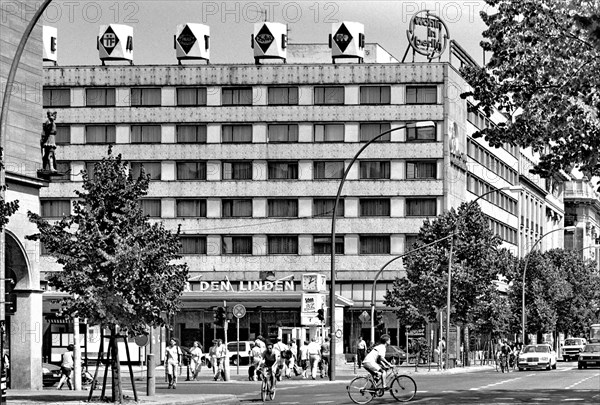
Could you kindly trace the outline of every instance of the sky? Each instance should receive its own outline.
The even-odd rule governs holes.
[[[209,25],[211,34],[211,63],[254,63],[250,40],[254,23],[264,21],[266,12],[268,20],[288,24],[290,43],[327,43],[332,23],[343,21],[356,21],[364,24],[366,43],[378,43],[398,59],[402,58],[408,43],[406,32],[411,16],[420,10],[428,9],[442,18],[448,27],[451,39],[455,39],[477,62],[482,63],[482,52],[479,46],[485,26],[479,15],[480,11],[488,9],[484,2],[479,0],[449,1],[407,1],[403,0],[365,1],[323,1],[307,0],[285,1],[241,1],[159,0],[96,0],[92,1],[54,0],[43,15],[43,23],[58,28],[58,65],[100,65],[96,43],[100,25],[113,23],[131,25],[134,29],[134,64],[176,64],[173,38],[178,24],[190,22]],[[32,13],[24,9],[23,13]]]

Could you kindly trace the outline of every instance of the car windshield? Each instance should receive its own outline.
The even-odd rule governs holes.
[[[600,345],[587,345],[584,350],[586,352],[600,352]]]
[[[549,353],[550,351],[549,347],[547,346],[527,346],[523,349],[523,353]]]
[[[581,345],[583,344],[581,339],[566,339],[564,344],[568,346],[571,345]]]

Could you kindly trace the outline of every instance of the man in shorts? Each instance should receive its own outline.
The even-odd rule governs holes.
[[[386,349],[390,342],[390,337],[387,333],[381,336],[379,344],[373,347],[373,348],[366,356],[362,364],[365,369],[370,372],[377,382],[382,377],[382,387],[385,388],[386,384],[386,375],[385,370],[393,366],[385,359]]]
[[[263,354],[259,366],[261,370],[262,379],[269,375],[271,382],[271,386],[275,388],[275,374],[278,368],[279,356],[277,352],[273,348],[273,342],[267,341],[266,345],[266,349]],[[267,368],[269,369],[270,373],[267,373]]]

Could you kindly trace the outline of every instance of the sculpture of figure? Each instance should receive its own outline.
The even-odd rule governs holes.
[[[43,125],[43,130],[40,143],[41,145],[43,157],[42,162],[43,166],[43,170],[53,173],[57,173],[56,164],[55,152],[56,146],[56,135],[57,131],[55,122],[57,115],[56,111],[52,112],[48,111],[47,114],[48,119]]]

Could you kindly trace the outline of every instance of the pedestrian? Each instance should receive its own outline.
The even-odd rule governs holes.
[[[322,345],[321,346],[321,378],[323,378],[329,375],[330,352],[330,341],[329,337],[326,337]]]
[[[261,336],[263,335],[258,335],[254,343],[257,345],[264,351],[266,350],[266,345],[263,337]]]
[[[225,376],[224,367],[226,366],[224,363],[226,358],[227,350],[221,339],[217,339],[215,350],[215,361],[216,365],[215,368],[214,381],[218,381],[219,378],[222,378],[225,382]]]
[[[73,389],[71,380],[71,376],[74,366],[74,359],[73,357],[74,345],[70,343],[67,347],[67,351],[62,355],[61,368],[61,378],[59,381],[57,389],[61,390],[64,383],[66,382],[69,390]]]
[[[304,341],[299,350],[300,352],[300,363],[302,370],[302,378],[305,379],[307,378],[307,372],[309,363],[308,346],[308,341]]]
[[[445,337],[442,337],[439,343],[439,350],[440,360],[439,364],[440,364],[442,369],[446,368],[445,361],[446,344]]]
[[[314,381],[316,379],[317,371],[319,366],[321,349],[321,345],[317,342],[317,338],[313,337],[310,344],[308,346],[308,353],[311,373],[311,377]]]
[[[254,343],[252,348],[250,352],[250,357],[249,378],[250,380],[257,381],[258,378],[259,366],[262,360],[262,356],[264,351],[258,344]]]
[[[168,345],[165,350],[165,364],[168,381],[168,388],[176,389],[178,370],[179,365],[180,365],[183,353],[178,343],[177,339],[171,338]]]
[[[216,362],[216,358],[215,356],[217,344],[217,339],[212,340],[213,345],[209,348],[208,356],[210,360],[210,367],[213,371],[213,375],[215,374]]]
[[[202,347],[198,341],[194,341],[193,346],[190,350],[191,359],[190,364],[191,369],[192,373],[192,379],[197,380],[198,375],[201,371]]]
[[[367,349],[367,345],[362,336],[359,336],[359,339],[357,345],[357,357],[358,367],[360,368],[362,367],[362,363],[366,355]]]
[[[288,369],[290,373],[290,378],[291,376],[291,371],[293,370],[295,376],[298,376],[300,374],[298,370],[298,347],[297,347],[295,339],[291,339],[289,347],[290,349],[290,357],[288,360]]]
[[[413,341],[413,350],[415,358],[415,371],[419,370],[418,369],[418,366],[420,362],[421,354],[421,347],[420,340],[416,337]],[[408,363],[408,357],[407,359],[407,365]]]

